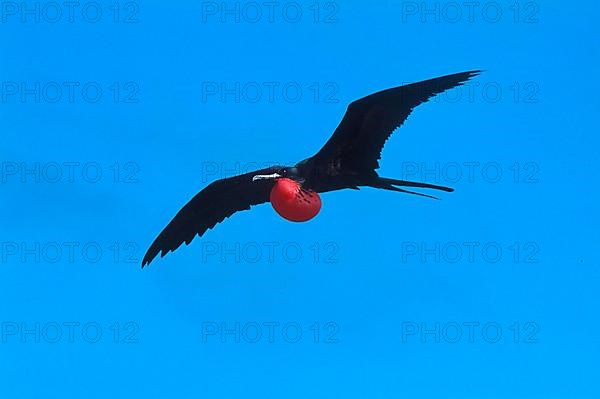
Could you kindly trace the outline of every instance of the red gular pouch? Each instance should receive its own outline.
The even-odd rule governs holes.
[[[302,189],[299,183],[291,179],[285,178],[278,178],[275,183],[270,193],[270,201],[276,212],[286,220],[297,222],[305,222],[315,217],[319,212],[321,208],[321,200],[319,196],[316,192]]]

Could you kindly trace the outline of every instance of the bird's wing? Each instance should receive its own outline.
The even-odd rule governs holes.
[[[386,141],[396,128],[400,127],[415,107],[425,102],[434,96],[463,83],[472,77],[477,75],[482,71],[470,71],[440,77],[382,91],[370,95],[350,103],[342,120],[329,140],[312,159],[319,170],[330,175],[352,172],[371,172],[378,168],[381,151]]]
[[[175,250],[184,243],[189,244],[196,235],[201,236],[208,230],[236,212],[249,209],[253,205],[261,204],[269,201],[270,191],[274,183],[272,179],[252,181],[253,176],[260,174],[271,174],[277,172],[279,168],[273,167],[213,182],[197,194],[183,207],[163,230],[154,241],[143,258],[142,267],[151,262],[160,252],[162,257],[167,253]]]

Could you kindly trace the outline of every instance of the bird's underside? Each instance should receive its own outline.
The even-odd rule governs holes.
[[[286,177],[295,180],[301,188],[321,193],[348,188],[355,189],[361,186],[366,186],[430,197],[430,195],[415,192],[401,187],[436,189],[450,192],[454,189],[435,185],[379,177],[377,173],[381,152],[386,141],[396,129],[402,125],[414,108],[434,96],[459,85],[480,73],[480,71],[469,71],[445,76],[381,91],[352,102],[349,106],[341,122],[325,145],[313,156],[292,167],[276,166],[213,182],[191,199],[176,215],[152,243],[142,262],[142,267],[151,262],[160,252],[161,256],[175,250],[184,243],[188,244],[197,236],[201,236],[209,229],[235,213],[269,201],[269,197],[275,178]]]

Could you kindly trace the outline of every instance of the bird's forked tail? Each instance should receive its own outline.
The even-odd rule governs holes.
[[[372,185],[373,187],[411,194],[422,196],[435,199],[439,199],[439,198],[429,195],[412,191],[406,190],[397,187],[395,186],[406,187],[410,187],[425,188],[439,190],[443,191],[450,192],[454,191],[454,189],[448,187],[425,183],[385,178],[379,177],[375,184]]]

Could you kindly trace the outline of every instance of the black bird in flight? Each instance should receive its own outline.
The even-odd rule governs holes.
[[[381,91],[352,102],[349,106],[341,122],[325,145],[313,156],[291,167],[276,166],[213,182],[192,198],[176,215],[154,241],[143,258],[142,267],[150,263],[160,252],[162,256],[180,247],[184,243],[189,244],[195,236],[202,236],[206,231],[236,212],[249,209],[254,205],[270,202],[281,216],[292,221],[307,221],[320,211],[321,201],[317,193],[343,189],[358,189],[360,185],[435,198],[428,195],[407,190],[399,187],[412,187],[433,189],[451,192],[452,188],[429,184],[380,177],[375,170],[379,168],[380,154],[385,143],[395,129],[401,126],[415,107],[427,101],[434,96],[459,85],[482,72],[475,70],[440,77]]]

